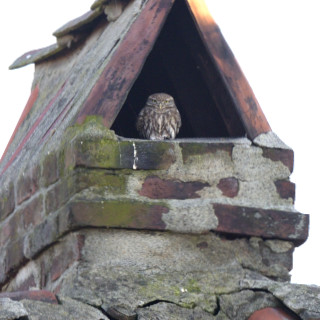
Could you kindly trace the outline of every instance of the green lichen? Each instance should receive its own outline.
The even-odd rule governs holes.
[[[233,147],[233,143],[210,144],[212,143],[194,143],[190,142],[192,143],[180,143],[179,145],[181,149],[183,160],[185,164],[191,156],[195,157],[196,156],[200,158],[203,154],[213,153],[217,153],[220,150],[224,151],[229,153],[230,157],[231,157]]]
[[[77,187],[79,191],[91,187],[96,187],[95,192],[99,193],[106,193],[104,192],[115,194],[121,194],[125,193],[126,189],[127,181],[127,176],[120,174],[114,174],[114,172],[106,170],[90,169],[91,170],[83,169],[79,169],[77,176]]]
[[[153,275],[152,279],[139,289],[139,296],[143,297],[144,301],[161,300],[169,301],[182,307],[191,309],[197,306],[212,314],[217,306],[216,301],[216,296],[214,292],[214,287],[208,287],[208,285],[204,283],[199,283],[197,279],[192,277],[197,277],[197,274],[190,274],[186,275],[174,273],[175,274],[167,274]]]
[[[58,149],[54,151],[58,158],[59,175],[65,175],[71,172],[77,164],[77,161],[83,161],[85,166],[86,165],[85,161],[93,161],[93,165],[101,166],[108,165],[112,165],[118,162],[119,157],[117,137],[114,131],[108,129],[104,124],[102,116],[87,116],[83,123],[74,125],[67,128],[62,139],[59,143]],[[47,151],[43,156],[44,160],[47,156]]]
[[[169,208],[159,203],[151,203],[133,200],[126,200],[122,199],[116,200],[107,200],[103,197],[99,197],[95,192],[91,195],[86,195],[87,199],[86,201],[76,200],[71,204],[73,214],[72,215],[73,222],[75,227],[81,227],[85,226],[96,227],[110,227],[136,229],[161,230],[165,230],[165,225],[162,219],[162,214],[167,213]]]
[[[88,137],[92,136],[92,137],[97,135],[101,136],[101,135],[110,140],[117,140],[117,136],[115,134],[113,130],[109,130],[104,124],[103,117],[99,116],[91,115],[92,116],[87,116],[84,121],[80,124],[77,123],[72,126],[68,127],[65,133],[66,139],[72,139],[77,136],[79,136],[79,135]]]
[[[186,287],[186,289],[188,292],[199,293],[201,292],[201,289],[197,280],[193,279],[190,279],[187,284]]]

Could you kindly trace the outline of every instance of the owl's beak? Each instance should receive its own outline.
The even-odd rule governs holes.
[[[163,104],[161,102],[160,104],[160,109],[164,108],[163,107]]]

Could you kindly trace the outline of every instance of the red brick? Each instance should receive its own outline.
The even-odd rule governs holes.
[[[25,229],[27,229],[31,226],[33,227],[39,224],[43,221],[44,211],[43,201],[43,197],[44,196],[40,195],[30,201],[22,210],[23,225]]]
[[[166,226],[162,218],[164,213],[165,214],[169,212],[169,208],[163,205],[139,201],[129,200],[109,200],[105,201],[93,201],[89,202],[85,201],[76,201],[70,204],[70,211],[58,220],[60,220],[59,228],[60,232],[66,232],[67,230],[85,227],[109,227],[135,229],[160,230],[165,230]]]
[[[27,258],[31,259],[46,247],[57,241],[59,234],[57,216],[50,216],[45,220],[41,223],[36,226],[35,227],[32,232],[28,233],[25,239],[24,244],[24,253]]]
[[[19,286],[15,286],[15,290],[19,291],[19,292],[23,291],[23,292],[30,289],[31,288],[37,287],[35,276],[32,272],[30,275],[29,275],[25,278],[23,280],[20,284],[19,282]]]
[[[58,156],[56,153],[52,152],[48,154],[47,154],[45,158],[42,163],[42,175],[44,186],[48,186],[52,184],[58,180],[59,179],[58,160]]]
[[[287,166],[291,173],[293,172],[294,156],[294,154],[292,150],[288,149],[279,149],[263,148],[263,157],[271,159],[273,161],[280,161],[286,166]]]
[[[263,309],[255,312],[250,316],[248,320],[299,320],[300,318],[292,313],[287,312],[279,308],[265,308]]]
[[[75,148],[75,160],[77,166],[93,168],[120,169],[154,170],[167,169],[176,161],[174,149],[174,144],[170,143],[167,141],[160,141],[154,142],[146,140],[142,140],[133,142],[129,141],[118,141],[102,139],[92,140],[79,141]],[[72,164],[73,159],[67,150],[67,156],[68,162]]]
[[[5,272],[7,275],[17,270],[18,267],[23,264],[26,260],[24,256],[23,249],[23,238],[20,238],[16,240],[9,243],[7,247],[6,259],[5,264]]]
[[[80,259],[80,253],[84,243],[84,237],[79,235],[71,240],[67,241],[61,243],[61,248],[55,254],[52,261],[51,274],[51,281],[54,281],[58,279],[72,264]]]
[[[287,199],[292,198],[294,202],[295,198],[295,184],[289,181],[285,180],[279,180],[275,182],[275,183],[277,190],[281,198]]]
[[[9,220],[7,220],[1,225],[0,230],[0,247],[3,247],[4,245],[10,237],[11,235],[12,229],[12,225],[11,225]]]
[[[198,181],[186,182],[175,180],[164,180],[156,176],[147,177],[142,186],[142,188],[139,192],[140,195],[145,196],[152,199],[184,199],[201,198],[196,192],[203,189],[205,187],[209,186],[209,184]]]
[[[228,197],[233,198],[238,195],[239,189],[239,180],[233,177],[227,177],[229,178],[224,178],[220,180],[217,186],[221,191],[222,191],[223,195]]]
[[[10,218],[3,223],[0,229],[0,244],[1,246],[5,244],[9,239],[12,241],[16,240],[20,235],[22,227],[22,211],[18,211],[13,214],[12,214]]]
[[[218,226],[215,231],[236,235],[251,236],[256,236],[271,239],[280,239],[292,241],[297,245],[301,244],[308,238],[309,216],[296,212],[292,212],[276,210],[268,210],[259,208],[245,207],[221,204],[213,204],[214,212],[218,219]]]
[[[208,248],[208,243],[205,241],[199,243],[198,242],[197,247],[201,249],[205,249]]]
[[[26,291],[8,292],[4,292],[0,293],[0,298],[9,298],[15,301],[25,300],[23,299],[38,301],[55,304],[58,304],[58,301],[56,297],[52,292],[44,290],[33,290],[31,291]]]
[[[41,223],[43,218],[43,198],[41,194],[27,203],[23,204],[19,209],[14,212],[11,217],[2,224],[0,228],[0,245],[2,246],[10,239],[12,242],[22,236],[31,226],[33,227]]]
[[[10,214],[12,213],[15,207],[14,187],[12,183],[6,186],[4,185],[1,186],[0,195],[0,221],[4,219]]]
[[[39,188],[40,170],[41,169],[37,166],[27,170],[22,174],[20,176],[17,182],[16,188],[17,190],[17,203],[20,204],[24,201],[31,197]]]
[[[57,183],[47,192],[45,204],[46,208],[46,213],[48,214],[57,210],[70,199],[71,196],[76,192],[77,186],[76,181],[74,176],[72,176],[61,180]]]

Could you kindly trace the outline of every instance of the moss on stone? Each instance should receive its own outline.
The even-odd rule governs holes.
[[[199,284],[197,280],[193,279],[190,279],[187,284],[186,289],[187,290],[189,291],[187,292],[200,293],[201,291],[201,289]]]
[[[204,154],[213,153],[215,153],[220,150],[224,151],[229,153],[230,157],[231,157],[233,147],[233,143],[223,143],[219,144],[205,143],[195,143],[189,142],[191,143],[180,143],[179,145],[182,151],[183,162],[186,163],[189,157],[192,156],[200,156]]]
[[[165,229],[165,225],[162,219],[162,215],[170,210],[165,206],[159,203],[151,203],[132,200],[125,200],[121,199],[117,200],[111,200],[91,199],[91,201],[76,201],[71,204],[71,217],[73,227],[109,227],[137,229],[163,230]]]
[[[143,297],[146,300],[163,300],[172,302],[182,307],[192,309],[196,307],[199,307],[208,312],[213,313],[217,306],[216,297],[213,286],[209,288],[209,287],[199,283],[197,279],[191,277],[197,277],[197,274],[191,274],[187,275],[179,274],[170,275],[166,274],[159,274],[157,275],[153,275],[151,280],[139,288],[139,296]]]
[[[127,177],[121,174],[115,174],[112,172],[106,170],[90,169],[89,170],[85,169],[81,169],[78,173],[77,178],[77,188],[79,191],[90,187],[104,187],[97,190],[110,193],[114,194],[122,194],[126,191]]]

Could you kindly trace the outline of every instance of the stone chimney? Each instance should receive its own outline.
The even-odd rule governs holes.
[[[9,319],[206,319],[218,320],[299,319],[320,319],[320,288],[289,283],[293,250],[307,240],[309,217],[294,209],[295,185],[289,180],[293,169],[293,151],[281,141],[271,129],[249,85],[228,46],[202,0],[139,0],[110,2],[97,0],[86,14],[68,23],[56,31],[57,43],[49,47],[27,53],[15,61],[12,69],[34,62],[36,67],[32,93],[0,164],[0,260],[0,280],[2,292],[0,296],[0,318]],[[181,131],[176,140],[156,141],[138,139],[134,126],[136,117],[150,92],[167,92],[174,96],[182,118]]]

